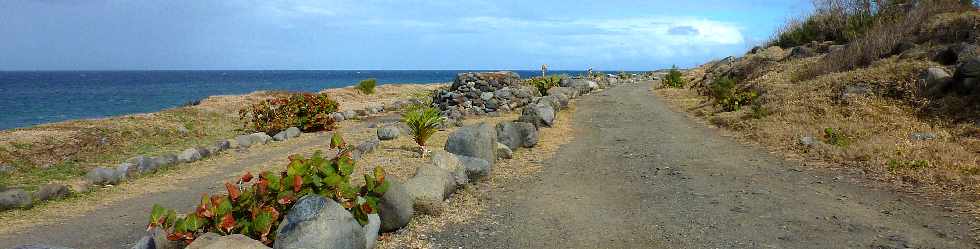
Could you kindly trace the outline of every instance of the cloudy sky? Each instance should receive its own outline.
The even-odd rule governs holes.
[[[117,70],[230,69],[534,69],[545,63],[554,69],[580,70],[589,66],[605,70],[648,70],[678,65],[689,66],[711,59],[741,53],[765,40],[789,17],[807,12],[812,7],[807,0],[700,0],[594,1],[521,0],[505,1],[425,0],[362,0],[354,1],[318,0],[0,0],[0,70]]]

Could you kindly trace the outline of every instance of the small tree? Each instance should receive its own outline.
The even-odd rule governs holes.
[[[421,155],[423,158],[426,151],[425,146],[426,142],[439,128],[439,126],[443,124],[444,119],[440,114],[438,110],[432,107],[425,107],[409,111],[403,114],[403,120],[409,127],[414,141],[420,146]]]
[[[359,83],[356,87],[359,91],[365,94],[369,95],[374,93],[377,82],[375,78],[370,78],[360,81]]]
[[[682,74],[674,64],[663,81],[663,86],[666,87],[680,88],[684,86],[685,82],[686,81],[682,78]]]

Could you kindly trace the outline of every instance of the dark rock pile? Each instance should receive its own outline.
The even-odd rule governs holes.
[[[533,87],[525,85],[517,73],[506,71],[497,72],[459,73],[448,90],[439,90],[433,96],[433,104],[442,111],[443,116],[453,120],[459,120],[468,115],[495,115],[499,112],[507,112],[518,109],[532,102],[533,98],[541,95]]]

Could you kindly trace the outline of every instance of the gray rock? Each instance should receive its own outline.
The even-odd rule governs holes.
[[[378,140],[369,140],[361,143],[356,146],[354,151],[355,155],[355,159],[359,159],[363,154],[371,153],[372,152],[380,145],[380,141]]]
[[[920,141],[933,140],[937,138],[937,136],[935,133],[927,132],[915,132],[910,135],[910,139],[913,140]]]
[[[30,195],[26,191],[19,189],[11,189],[0,192],[0,211],[5,210],[21,208],[30,208],[32,205],[32,200]]]
[[[236,149],[240,147],[239,143],[238,143],[237,139],[226,139],[225,141],[229,142],[228,143],[228,148],[231,149]]]
[[[400,133],[399,129],[395,126],[388,125],[390,126],[384,126],[377,129],[377,135],[378,139],[383,140],[391,140],[395,139],[399,137]]]
[[[496,143],[496,130],[489,124],[483,121],[483,123],[462,127],[450,133],[445,146],[445,151],[455,154],[480,158],[485,160],[493,164],[496,158],[494,147]]]
[[[451,172],[457,186],[461,186],[467,184],[469,180],[464,167],[457,157],[457,156],[446,151],[436,150],[431,153],[430,160],[433,165],[437,167],[445,170]]]
[[[561,101],[558,96],[546,96],[539,98],[536,102],[536,103],[541,104],[547,104],[552,107],[553,110],[557,111],[562,109],[564,107],[561,103]]]
[[[201,156],[201,159],[206,158],[210,156],[215,153],[215,152],[207,147],[197,147],[193,149],[196,149]]]
[[[344,117],[346,120],[353,119],[357,117],[357,112],[356,112],[352,110],[348,110],[343,112]]]
[[[0,176],[5,175],[12,173],[13,173],[14,169],[14,167],[9,165],[0,165]]]
[[[126,178],[131,178],[139,175],[140,173],[139,169],[134,165],[133,164],[128,162],[123,162],[125,163],[120,163],[115,169],[115,170],[121,177]]]
[[[407,225],[414,215],[413,200],[412,195],[408,191],[400,179],[394,176],[387,176],[386,181],[390,184],[388,189],[381,198],[379,202],[378,212],[381,220],[381,229],[385,232],[389,232],[397,230]]]
[[[302,133],[302,132],[299,128],[295,127],[290,127],[285,130],[286,136],[288,138],[294,138],[299,137]]]
[[[68,196],[70,193],[69,187],[67,185],[54,183],[50,183],[42,186],[33,194],[34,200],[39,201],[43,201],[60,199]]]
[[[324,198],[317,195],[308,195],[299,199],[295,205],[287,212],[276,233],[276,240],[273,247],[278,249],[295,248],[306,248],[313,249],[317,248],[344,249],[365,249],[365,239],[364,232],[361,226],[350,213],[333,200]]]
[[[178,162],[183,163],[187,163],[194,162],[199,160],[203,157],[202,156],[199,151],[195,148],[189,148],[182,151],[178,157]]]
[[[512,149],[517,149],[523,145],[523,138],[519,129],[515,122],[502,122],[497,124],[495,128],[497,135],[497,142],[505,145]]]
[[[185,135],[189,133],[190,132],[189,129],[182,125],[181,125],[176,128],[177,132],[183,135]]]
[[[563,85],[562,87],[568,87],[576,91],[578,95],[582,95],[586,93],[590,92],[598,88],[598,84],[592,81],[583,79],[571,79],[567,85]]]
[[[117,172],[114,170],[102,167],[98,167],[89,171],[86,175],[86,180],[90,183],[96,185],[113,185],[118,184],[121,180],[122,174]]]
[[[227,248],[244,249],[266,249],[270,248],[260,242],[241,234],[234,234],[222,236],[212,233],[207,233],[200,236],[185,249],[223,249]]]
[[[148,157],[142,156],[136,156],[127,160],[126,162],[131,164],[135,166],[137,171],[141,174],[155,171],[158,167],[157,162],[152,158]]]
[[[364,232],[365,248],[371,249],[375,247],[378,240],[380,228],[381,228],[381,220],[378,214],[368,214],[368,223],[363,226],[362,228]]]
[[[453,193],[456,187],[454,178],[450,172],[431,165],[427,164],[417,168],[414,176],[405,183],[405,187],[412,197],[415,210],[426,214],[439,215],[443,210],[443,201]]]
[[[932,95],[938,94],[944,92],[948,89],[950,81],[952,83],[952,76],[943,69],[938,67],[931,67],[926,70],[925,76],[925,87],[927,94]]]
[[[214,146],[218,148],[218,150],[212,152],[214,152],[226,150],[231,148],[231,143],[227,140],[218,140],[220,141],[216,141]]]
[[[508,146],[498,142],[495,147],[495,152],[498,158],[506,159],[510,159],[513,158],[513,152]]]
[[[341,122],[345,120],[346,120],[346,116],[342,113],[338,112],[333,112],[335,113],[331,113],[330,116],[335,122]]]
[[[252,146],[253,144],[253,140],[252,140],[250,135],[240,135],[235,138],[235,140],[237,143],[239,148],[248,148]]]
[[[12,249],[71,249],[73,248],[57,246],[53,246],[41,244],[26,244],[24,245],[20,245]]]
[[[529,148],[536,146],[539,140],[537,128],[532,123],[524,122],[513,122],[519,132],[522,142],[522,147]]]
[[[492,164],[487,161],[480,158],[466,156],[460,155],[456,155],[461,164],[465,170],[468,178],[473,181],[474,181],[490,175]]]
[[[156,168],[157,169],[174,165],[178,163],[179,161],[178,156],[173,154],[168,153],[152,158],[153,163],[155,164]],[[142,170],[144,169],[140,169],[142,173],[143,173],[147,172]],[[154,171],[155,169],[151,170],[149,171]]]
[[[273,140],[278,141],[283,141],[287,139],[286,132],[284,131],[280,131],[280,132],[273,136]]]
[[[957,69],[955,73],[956,79],[971,78],[975,78],[980,77],[980,57],[974,57],[967,60],[957,67]]]
[[[266,144],[272,140],[272,137],[271,137],[267,134],[263,132],[255,132],[257,133],[250,134],[249,137],[252,143],[252,145],[259,144]]]
[[[807,146],[813,146],[819,143],[819,139],[818,141],[815,137],[809,136],[804,136],[799,139],[799,143],[802,145]]]
[[[540,103],[538,104],[532,105],[524,108],[521,116],[518,121],[523,122],[531,123],[537,127],[550,127],[554,124],[556,116],[555,115],[555,110],[552,106],[547,104]]]
[[[494,97],[494,93],[492,92],[483,92],[482,94],[481,92],[480,98],[485,101],[487,101],[493,98]]]
[[[156,246],[154,242],[153,237],[149,235],[146,235],[142,237],[130,248],[133,249],[156,249]]]

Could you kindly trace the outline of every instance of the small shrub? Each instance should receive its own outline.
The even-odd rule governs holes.
[[[686,83],[682,76],[684,75],[678,69],[675,64],[668,72],[662,83],[664,87],[671,88],[683,88]]]
[[[318,131],[335,129],[335,122],[329,115],[338,110],[339,104],[324,94],[300,93],[302,94],[292,94],[288,96],[261,101],[239,111],[240,118],[244,123],[245,129],[270,133],[275,133],[295,126],[304,131]]]
[[[751,112],[750,117],[754,119],[761,119],[766,117],[769,115],[769,111],[760,103],[757,102],[759,101],[753,101],[753,103],[751,106]]]
[[[167,232],[169,240],[182,241],[189,244],[201,234],[211,232],[222,235],[235,234],[245,235],[271,246],[275,239],[275,231],[285,214],[299,197],[313,194],[333,199],[350,212],[361,225],[367,224],[367,215],[374,213],[378,210],[378,202],[390,184],[385,179],[385,171],[380,167],[376,167],[372,175],[364,174],[365,184],[359,187],[351,186],[350,181],[355,168],[355,163],[351,156],[351,149],[337,133],[331,138],[331,148],[340,148],[337,156],[332,159],[322,158],[322,152],[318,151],[309,159],[296,155],[290,156],[286,170],[274,173],[266,171],[261,173],[253,180],[253,175],[247,171],[236,183],[225,182],[227,194],[210,196],[204,193],[198,206],[194,212],[182,215],[158,205],[153,206],[147,229],[158,227]]]
[[[827,143],[833,145],[841,147],[845,147],[850,144],[850,139],[841,131],[836,129],[830,128],[825,128],[824,133],[824,137],[827,141]]]
[[[409,105],[404,107],[404,113],[406,113],[425,108],[432,107],[433,105],[435,90],[420,90],[410,94],[410,98],[418,100],[418,103],[414,102]]]
[[[444,118],[440,116],[439,110],[432,107],[425,107],[409,111],[403,114],[403,120],[408,126],[414,141],[420,146],[422,156],[424,157],[426,141],[435,133],[444,122]]]
[[[558,86],[560,82],[562,77],[557,75],[549,75],[551,76],[539,77],[530,78],[529,83],[533,86],[539,91],[541,95],[547,95],[547,90],[554,86]]]
[[[361,93],[369,95],[374,93],[377,82],[375,78],[368,78],[370,79],[361,80],[355,88],[359,90]]]
[[[905,161],[894,159],[890,159],[887,163],[887,168],[890,172],[894,172],[899,170],[906,169],[917,170],[929,167],[929,160],[917,160]]]
[[[721,106],[724,111],[739,111],[741,106],[751,103],[757,95],[754,91],[741,91],[737,88],[737,84],[735,80],[728,77],[721,77],[714,80],[710,87],[709,91],[711,95],[716,101],[716,105]]]

